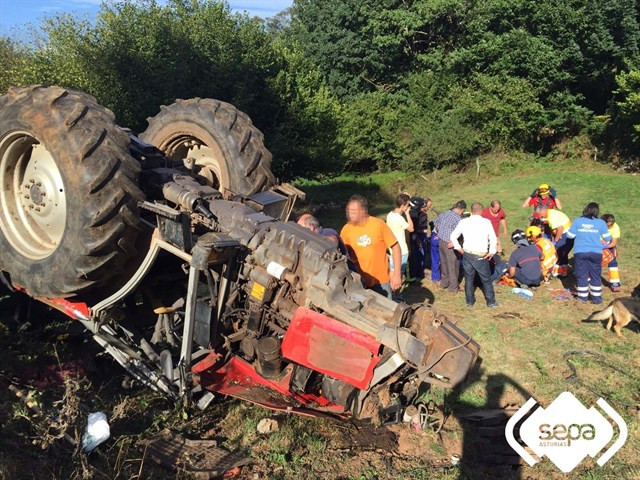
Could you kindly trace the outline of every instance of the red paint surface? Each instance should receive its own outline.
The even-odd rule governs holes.
[[[346,382],[362,390],[366,390],[373,375],[373,370],[379,361],[380,344],[371,336],[357,329],[329,317],[300,306],[296,311],[282,343],[282,354],[286,359]]]
[[[305,407],[321,408],[327,412],[344,413],[344,407],[330,402],[324,397],[312,394],[300,394],[293,392],[289,389],[293,366],[289,365],[285,370],[280,378],[272,380],[264,378],[258,374],[251,364],[237,357],[233,357],[223,366],[216,370],[208,369],[211,365],[212,358],[208,356],[191,369],[195,372],[200,372],[201,384],[205,389],[242,399],[275,410],[314,416],[322,416],[327,414],[319,411],[315,411]]]
[[[52,299],[46,299],[40,298],[39,300],[52,306],[74,319],[89,319],[91,315],[89,308],[85,303],[74,303],[62,298]]]

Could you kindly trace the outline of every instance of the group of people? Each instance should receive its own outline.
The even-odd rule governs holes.
[[[507,217],[499,200],[493,200],[486,209],[480,202],[473,202],[468,213],[465,200],[458,201],[448,210],[441,213],[432,208],[432,200],[403,193],[397,196],[395,208],[388,213],[385,221],[369,215],[369,203],[362,195],[354,195],[349,199],[346,209],[347,222],[339,233],[331,229],[323,229],[315,217],[304,213],[297,223],[333,240],[348,258],[350,267],[361,275],[364,286],[394,299],[404,281],[424,278],[426,268],[431,268],[431,281],[439,283],[441,289],[453,292],[459,291],[461,269],[465,282],[464,289],[467,307],[472,308],[476,302],[475,291],[477,286],[481,286],[487,307],[498,307],[493,284],[498,282],[535,288],[553,277],[568,275],[569,253],[574,252],[574,272],[577,282],[577,299],[585,302],[589,300],[599,305],[602,301],[602,266],[609,266],[609,285],[614,292],[620,290],[617,243],[621,234],[612,214],[600,215],[597,203],[588,203],[581,216],[571,221],[562,210],[562,204],[553,188],[543,183],[526,198],[522,207],[535,207],[527,230],[515,229],[510,237],[516,248],[506,262],[501,258],[504,254],[499,233],[508,238]],[[431,223],[427,217],[430,210],[437,215]]]

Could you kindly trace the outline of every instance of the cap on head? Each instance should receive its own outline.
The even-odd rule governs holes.
[[[545,194],[549,193],[550,189],[549,185],[547,184],[541,184],[538,188],[538,192],[541,194]]]
[[[423,208],[426,204],[425,200],[421,197],[417,196],[413,196],[409,201],[409,204],[412,209],[417,210]]]

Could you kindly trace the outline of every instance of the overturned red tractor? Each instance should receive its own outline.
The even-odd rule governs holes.
[[[270,169],[271,155],[263,145],[263,137],[247,116],[225,102],[205,99],[179,100],[149,120],[149,128],[138,138],[115,124],[113,114],[87,94],[55,87],[12,88],[0,101],[0,271],[4,283],[66,313],[71,318],[84,324],[95,340],[138,380],[174,399],[189,398],[205,407],[216,391],[272,408],[307,414],[348,413],[360,418],[377,417],[381,410],[408,405],[415,400],[422,384],[451,388],[463,380],[477,358],[479,346],[443,314],[426,305],[399,304],[363,288],[359,276],[349,271],[347,262],[332,242],[287,220],[300,191],[287,184],[277,185]]]

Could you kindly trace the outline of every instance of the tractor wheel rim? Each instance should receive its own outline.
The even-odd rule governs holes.
[[[56,250],[64,235],[67,214],[66,193],[61,174],[54,159],[45,146],[29,133],[21,131],[14,131],[0,138],[0,229],[12,247],[25,257],[35,260],[46,258]]]
[[[177,135],[165,141],[161,147],[171,158],[191,160],[195,166],[195,173],[208,185],[220,190],[223,187],[228,187],[228,178],[221,169],[221,164],[225,163],[222,153],[217,145],[209,145],[201,139],[191,135]]]

